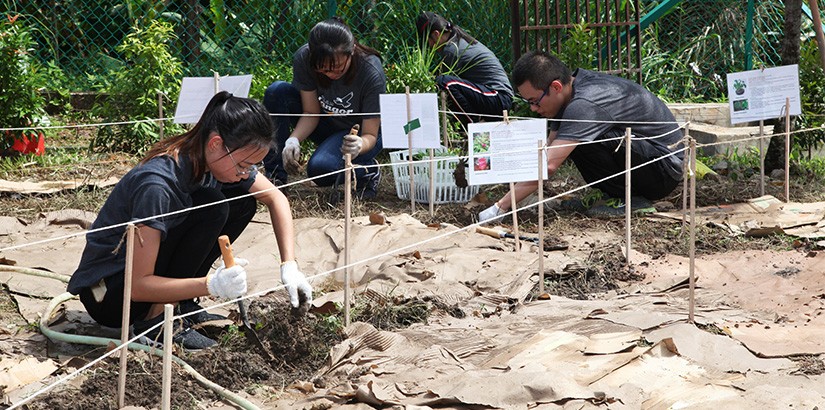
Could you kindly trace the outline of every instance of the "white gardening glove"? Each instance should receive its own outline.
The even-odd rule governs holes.
[[[504,218],[501,215],[507,211],[502,210],[495,202],[492,206],[484,210],[479,213],[478,218],[479,222],[486,223],[495,223],[500,221]]]
[[[297,262],[293,261],[288,261],[283,263],[282,262],[280,269],[282,282],[288,292],[291,304],[293,308],[297,308],[299,306],[300,300],[299,294],[303,296],[307,305],[312,304],[312,288],[305,276],[298,268]]]
[[[244,268],[248,263],[245,259],[236,258],[234,266],[226,268],[222,260],[220,265],[214,272],[207,275],[206,282],[208,290],[211,295],[226,299],[235,299],[247,293],[247,275]]]
[[[363,138],[357,135],[351,134],[347,134],[343,136],[343,142],[341,148],[342,154],[351,154],[351,159],[355,159],[360,153],[363,145]]]
[[[282,161],[284,165],[285,169],[290,170],[290,169],[295,170],[299,169],[300,165],[298,161],[300,157],[300,141],[298,138],[291,136],[286,140],[285,145],[282,151]]]

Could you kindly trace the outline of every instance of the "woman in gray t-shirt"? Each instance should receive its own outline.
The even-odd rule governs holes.
[[[514,92],[507,74],[496,56],[483,44],[443,17],[433,12],[421,12],[416,21],[416,28],[422,46],[430,47],[441,58],[440,73],[436,78],[438,88],[447,92],[451,109],[459,112],[459,117],[463,123],[478,121],[485,118],[479,114],[501,117],[503,110],[511,109]]]
[[[378,51],[357,42],[348,26],[339,18],[331,18],[316,24],[310,31],[308,43],[298,49],[293,58],[293,80],[291,84],[283,81],[275,81],[266,90],[263,103],[270,113],[295,115],[277,115],[273,117],[277,146],[265,159],[267,174],[277,186],[287,182],[287,172],[297,172],[301,155],[301,142],[308,138],[317,144],[306,165],[307,176],[315,177],[343,169],[342,154],[351,154],[352,163],[365,166],[356,168],[356,184],[359,196],[370,199],[375,196],[380,173],[374,158],[382,148],[380,129],[380,113],[379,95],[386,91],[386,78]],[[342,173],[313,180],[318,186],[328,186],[343,179]],[[360,132],[354,135],[349,134],[354,125],[360,125]],[[321,113],[332,115],[322,116],[315,115]]]

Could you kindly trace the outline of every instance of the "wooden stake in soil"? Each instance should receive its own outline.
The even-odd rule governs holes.
[[[128,348],[127,343],[129,339],[129,325],[131,298],[132,278],[134,254],[134,249],[135,225],[131,223],[127,225],[126,234],[126,255],[124,277],[124,287],[122,311],[121,334],[121,345],[118,390],[118,404],[119,408],[125,407],[125,391],[127,367]]]
[[[408,142],[408,168],[409,178],[410,196],[411,214],[414,214],[415,210],[415,196],[413,156],[412,129],[410,129],[407,134]],[[412,120],[411,115],[411,99],[409,86],[405,86],[407,116],[407,124]]]
[[[625,201],[626,243],[626,264],[630,266],[631,260],[630,254],[631,252],[631,221],[632,205],[631,200],[632,196],[631,183],[631,170],[632,166],[631,155],[631,128],[627,127],[625,135],[626,164],[625,183],[626,187],[625,191]]]
[[[682,214],[682,221],[680,235],[684,235],[686,229],[688,208],[688,187],[690,171],[690,165],[689,167],[691,153],[689,149],[684,155],[683,166],[683,171]],[[689,128],[690,123],[687,123],[685,127],[685,136],[683,141],[686,141],[690,139]]]
[[[544,276],[544,198],[543,191],[544,185],[543,172],[546,167],[546,164],[544,160],[544,141],[539,141],[538,144],[538,225],[538,264],[539,296],[544,295],[545,291]]]
[[[521,249],[519,228],[517,214],[517,204],[515,190],[515,185],[513,182],[509,182],[511,206],[510,209],[512,213],[513,227],[515,246],[515,250],[517,253]],[[503,121],[505,124],[509,124],[509,118],[507,110],[503,110]]]
[[[786,203],[790,202],[789,193],[789,174],[790,152],[790,104],[789,97],[786,97],[785,112],[785,168],[784,166],[785,174],[784,176],[785,200]]]
[[[443,142],[442,145],[448,149],[450,148],[450,143],[448,135],[447,107],[446,104],[447,99],[446,94],[443,90],[440,94],[441,98],[441,126],[442,138]]]
[[[765,175],[764,152],[763,144],[764,130],[764,120],[759,120],[759,130],[758,149],[760,160],[759,159],[760,173],[760,178],[759,182],[760,192],[760,196],[765,196],[765,187],[764,183]]]
[[[435,188],[434,180],[435,178],[435,170],[434,151],[431,147],[429,150],[428,148],[429,160],[429,213],[431,217],[434,216]]]
[[[694,323],[695,295],[695,253],[696,243],[695,245],[696,236],[695,229],[696,225],[695,221],[696,195],[696,144],[694,138],[689,138],[690,148],[690,183],[691,187],[690,198],[690,229],[689,252],[689,317],[688,319],[689,323]]]
[[[173,326],[174,306],[171,304],[164,304],[164,328],[163,330],[164,338],[163,363],[162,392],[162,410],[171,410],[171,386],[172,364],[172,346]]]
[[[351,303],[350,298],[350,275],[351,271],[350,262],[350,251],[351,247],[350,238],[351,216],[351,183],[352,171],[351,154],[345,154],[345,182],[344,193],[345,197],[344,222],[344,263],[346,267],[344,273],[344,327],[349,326],[350,322],[350,307]],[[413,196],[413,192],[411,189],[411,196]],[[410,175],[412,181],[412,172]]]

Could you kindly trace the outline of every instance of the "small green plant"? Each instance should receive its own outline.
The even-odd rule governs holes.
[[[174,101],[178,98],[182,68],[181,62],[169,52],[169,42],[175,37],[171,25],[161,21],[152,21],[144,28],[135,27],[117,49],[125,56],[127,64],[114,72],[111,85],[104,90],[108,95],[104,102],[93,109],[93,114],[99,117],[105,122],[130,122],[124,125],[113,125],[101,127],[91,146],[95,150],[141,153],[159,139],[159,127],[155,121],[144,121],[159,118],[158,94],[162,93]],[[179,133],[183,128],[165,120],[164,125],[166,134]],[[132,122],[135,120],[145,120],[141,122]]]
[[[400,56],[397,63],[388,65],[385,69],[387,77],[387,93],[405,93],[406,87],[409,87],[410,93],[433,93],[438,91],[434,80],[438,63],[435,51],[420,47],[414,46],[412,47],[404,47],[405,53]]]
[[[241,346],[245,343],[245,338],[243,334],[237,325],[233,324],[226,327],[224,331],[219,335],[218,341],[220,345],[225,348],[229,348]]]

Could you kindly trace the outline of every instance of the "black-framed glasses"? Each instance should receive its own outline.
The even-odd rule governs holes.
[[[335,62],[336,64],[332,67],[316,68],[315,71],[321,74],[328,75],[332,75],[341,74],[345,72],[349,63],[352,58],[352,53],[349,53],[344,60],[339,63]]]
[[[547,86],[539,97],[535,100],[529,100],[522,97],[522,99],[530,105],[535,106],[539,106],[541,102],[542,99],[546,96],[549,91],[550,86]]]
[[[263,162],[257,164],[253,164],[247,167],[241,167],[232,155],[231,151],[225,144],[224,146],[229,157],[236,169],[236,176],[245,176],[251,174],[253,170],[257,170],[258,168],[263,166]]]

